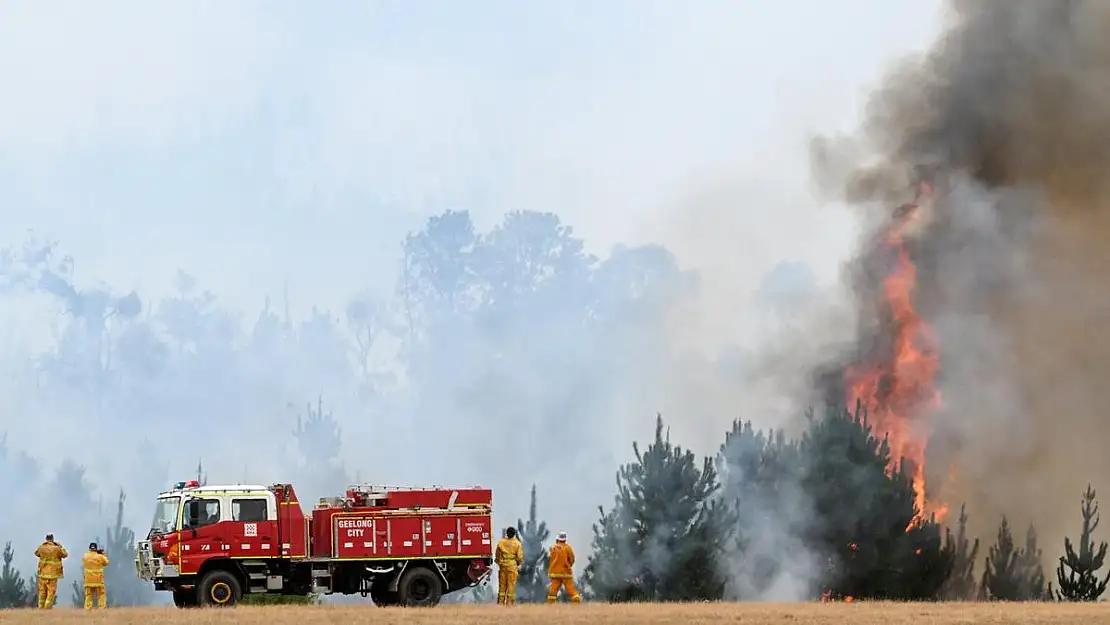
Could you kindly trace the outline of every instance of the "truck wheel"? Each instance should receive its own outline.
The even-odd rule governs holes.
[[[235,576],[227,571],[219,570],[213,570],[206,574],[199,585],[198,599],[201,605],[217,607],[231,607],[237,604],[241,596],[241,586]]]
[[[386,607],[400,603],[400,599],[397,598],[397,594],[383,589],[371,588],[370,595],[371,600],[378,607]]]
[[[376,583],[371,587],[370,594],[372,600],[375,606],[382,607],[396,606],[399,602],[398,593],[387,590],[388,583],[381,581]]]
[[[442,583],[438,576],[432,571],[423,567],[414,567],[406,570],[399,581],[397,593],[400,605],[415,607],[431,607],[439,604],[442,594]]]
[[[179,608],[186,608],[195,607],[197,604],[197,595],[195,589],[179,589],[173,591],[173,601],[175,606]]]

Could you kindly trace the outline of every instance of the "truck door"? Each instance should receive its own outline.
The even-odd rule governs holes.
[[[246,558],[253,557],[275,557],[279,550],[277,527],[277,512],[275,500],[272,495],[260,494],[256,495],[233,496],[230,501],[231,508],[230,539],[230,554],[234,557]]]
[[[185,574],[196,573],[204,561],[214,557],[227,557],[230,546],[225,535],[226,524],[221,523],[225,510],[219,497],[196,497],[187,499],[183,508],[181,538],[181,572]]]

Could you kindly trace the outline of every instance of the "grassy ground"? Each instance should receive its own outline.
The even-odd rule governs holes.
[[[750,604],[614,605],[594,604],[572,605],[464,606],[445,605],[430,609],[413,609],[335,606],[317,607],[243,607],[227,610],[179,610],[172,608],[121,608],[88,614],[79,609],[57,608],[47,614],[37,610],[0,611],[0,623],[7,625],[101,623],[136,624],[197,624],[218,623],[251,625],[276,624],[303,625],[362,622],[389,624],[437,624],[472,625],[561,623],[598,625],[613,624],[743,623],[747,625],[814,625],[818,624],[859,625],[896,625],[914,623],[933,625],[981,624],[1047,625],[1110,624],[1110,604],[1053,604],[1049,603],[892,604],[859,602],[854,604]]]

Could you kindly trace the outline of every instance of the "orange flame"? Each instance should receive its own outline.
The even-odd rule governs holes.
[[[931,199],[932,186],[922,182],[916,200],[902,209],[883,240],[883,251],[893,255],[893,266],[883,277],[880,290],[882,307],[889,313],[888,325],[890,351],[872,357],[847,369],[846,374],[848,406],[853,410],[858,401],[865,409],[874,432],[878,437],[888,436],[894,465],[904,460],[911,475],[915,498],[915,516],[906,530],[926,518],[925,453],[929,432],[921,417],[940,406],[940,396],[934,385],[939,363],[937,344],[931,328],[914,307],[914,295],[917,284],[917,271],[905,242],[905,230],[918,219],[921,199]],[[939,505],[930,511],[940,520],[947,511],[947,506]]]
[[[834,599],[831,591],[827,590],[822,593],[820,600],[823,603],[835,602],[837,600]],[[850,603],[854,602],[854,596],[850,595],[846,595],[840,600],[845,603]]]

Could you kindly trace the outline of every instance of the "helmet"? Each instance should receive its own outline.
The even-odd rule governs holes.
[[[560,531],[557,535],[557,541],[562,542],[566,542],[567,540],[567,532],[563,531]]]
[[[89,545],[89,550],[92,551],[96,551],[98,550],[98,546],[96,542],[91,542]]]

